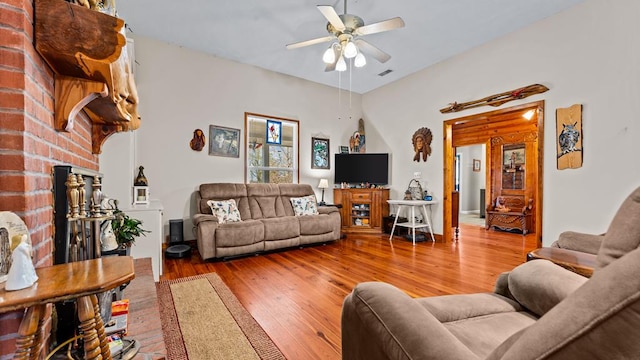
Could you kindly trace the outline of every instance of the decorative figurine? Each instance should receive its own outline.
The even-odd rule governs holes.
[[[134,185],[135,186],[148,186],[148,182],[143,172],[144,168],[143,166],[139,166],[139,172],[135,180]]]
[[[420,158],[421,159],[426,162],[429,155],[431,155],[431,150],[432,134],[429,128],[424,127],[419,129],[413,134],[412,139],[412,146],[413,144],[415,154],[413,160],[414,161],[420,162]]]
[[[16,242],[19,241],[19,243],[12,252],[12,264],[9,270],[8,276],[5,287],[6,291],[20,290],[32,286],[38,279],[31,257],[31,246],[28,242],[26,233],[21,235],[17,235],[12,238],[12,242]]]
[[[190,142],[190,146],[192,150],[196,151],[200,151],[204,148],[206,141],[205,135],[201,129],[196,129],[195,131],[194,129],[193,137]]]

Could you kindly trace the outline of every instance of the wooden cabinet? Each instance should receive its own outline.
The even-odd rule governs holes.
[[[337,205],[342,205],[341,210],[342,231],[348,233],[383,233],[383,218],[389,215],[389,207],[387,201],[389,198],[389,189],[351,188],[353,189],[334,189],[334,203]]]

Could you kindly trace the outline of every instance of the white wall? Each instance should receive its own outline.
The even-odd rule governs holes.
[[[637,20],[640,3],[633,0],[590,0],[519,31],[361,96],[354,94],[351,98],[352,119],[349,121],[349,95],[344,91],[340,115],[337,110],[338,96],[335,89],[139,37],[135,38],[136,59],[139,63],[136,74],[143,125],[133,133],[135,153],[132,170],[128,162],[122,163],[110,141],[130,144],[130,140],[107,140],[101,158],[101,170],[105,175],[105,185],[114,176],[131,175],[140,164],[144,165],[153,198],[159,198],[165,207],[165,219],[185,218],[185,239],[193,238],[190,231],[191,195],[202,182],[243,181],[244,150],[238,159],[215,157],[192,151],[188,144],[195,127],[207,131],[210,124],[232,127],[244,130],[243,115],[245,111],[299,119],[301,123],[301,182],[315,185],[320,177],[332,178],[333,170],[310,170],[310,137],[319,134],[330,136],[332,153],[346,143],[361,116],[366,120],[367,152],[391,152],[391,198],[401,198],[415,172],[422,172],[422,186],[441,201],[443,188],[442,121],[494,109],[488,106],[444,115],[438,111],[452,101],[463,102],[537,83],[550,87],[548,92],[510,103],[501,108],[545,99],[543,241],[547,246],[563,231],[568,229],[596,233],[604,232],[621,201],[639,184],[640,164],[631,157],[640,152],[640,124],[635,106],[640,96],[640,24]],[[583,103],[584,166],[579,169],[557,171],[555,157],[555,109]],[[432,155],[427,162],[413,162],[412,134],[420,127],[429,127],[433,133]],[[434,207],[434,231],[442,234],[442,204]],[[324,199],[332,202],[332,192],[328,191]]]
[[[165,234],[168,234],[168,219],[184,219],[184,240],[194,239],[191,220],[194,192],[201,183],[214,182],[244,182],[244,147],[239,158],[208,156],[208,129],[211,124],[240,129],[244,145],[244,112],[250,112],[300,120],[300,181],[316,187],[320,178],[328,178],[332,187],[333,167],[329,170],[311,169],[311,137],[329,137],[332,154],[338,152],[339,145],[348,145],[348,138],[358,127],[358,121],[361,117],[361,95],[342,91],[340,95],[337,89],[230,61],[142,37],[134,37],[136,62],[135,77],[140,100],[139,111],[142,117],[142,126],[134,132],[115,134],[105,142],[100,161],[105,180],[104,192],[115,198],[126,198],[125,202],[130,202],[131,187],[139,165],[143,165],[149,182],[151,198],[160,200],[164,207]],[[194,151],[188,146],[196,127],[207,133],[207,147],[201,152]],[[369,128],[364,118],[368,151],[375,151],[379,136],[373,128]],[[325,193],[325,200],[332,203],[333,193],[331,189]],[[318,198],[321,192],[316,189]]]
[[[590,0],[526,28],[364,95],[362,100],[364,114],[382,133],[387,134],[387,143],[394,154],[392,196],[399,199],[414,171],[421,171],[429,189],[434,190],[436,199],[442,199],[443,179],[442,121],[496,109],[489,107],[482,107],[451,114],[442,114],[438,111],[452,101],[464,102],[540,82],[550,88],[548,92],[502,105],[506,107],[545,99],[544,164],[543,244],[549,245],[563,231],[568,229],[594,233],[604,232],[621,202],[638,184],[640,177],[640,163],[631,158],[640,152],[640,120],[635,106],[640,98],[640,44],[638,40],[640,3],[633,0]],[[584,164],[581,169],[557,170],[555,158],[555,109],[583,103]],[[416,129],[424,126],[429,127],[434,134],[432,157],[425,163],[412,163],[411,135]],[[435,209],[434,220],[437,233],[442,233],[442,205]]]

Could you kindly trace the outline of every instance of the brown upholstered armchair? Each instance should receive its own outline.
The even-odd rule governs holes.
[[[500,276],[492,293],[440,296],[425,298],[412,298],[392,285],[378,282],[361,283],[345,298],[342,316],[342,341],[343,359],[441,359],[454,360],[493,359],[640,359],[640,291],[640,187],[622,203],[605,235],[597,255],[597,263],[592,277],[588,279],[545,260],[529,261]]]
[[[497,197],[492,203],[487,206],[486,213],[486,229],[493,227],[506,231],[515,230],[520,230],[525,236],[531,227],[531,222],[533,203],[533,199],[529,198],[526,202],[522,196],[507,196],[503,195]]]
[[[599,234],[599,235],[583,233],[571,231],[565,231],[560,234],[557,240],[552,243],[550,247],[558,248],[583,252],[596,255],[598,252],[604,238],[604,234]]]

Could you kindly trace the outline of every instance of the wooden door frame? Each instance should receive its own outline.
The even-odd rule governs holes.
[[[464,138],[453,138],[453,131],[456,126],[473,122],[487,122],[493,117],[513,112],[524,112],[530,109],[536,111],[537,127],[536,152],[537,166],[536,183],[534,203],[535,211],[535,234],[539,247],[542,243],[543,166],[544,152],[544,100],[529,103],[489,112],[476,114],[444,121],[443,126],[443,151],[444,163],[443,216],[443,239],[445,243],[453,240],[451,195],[454,189],[454,166],[455,158],[454,143],[464,142]],[[469,140],[468,145],[475,144],[486,143],[485,165],[486,179],[490,179],[490,163],[488,159],[491,159],[491,136],[484,139]],[[492,200],[488,199],[487,204]],[[490,196],[488,191],[486,196]]]

